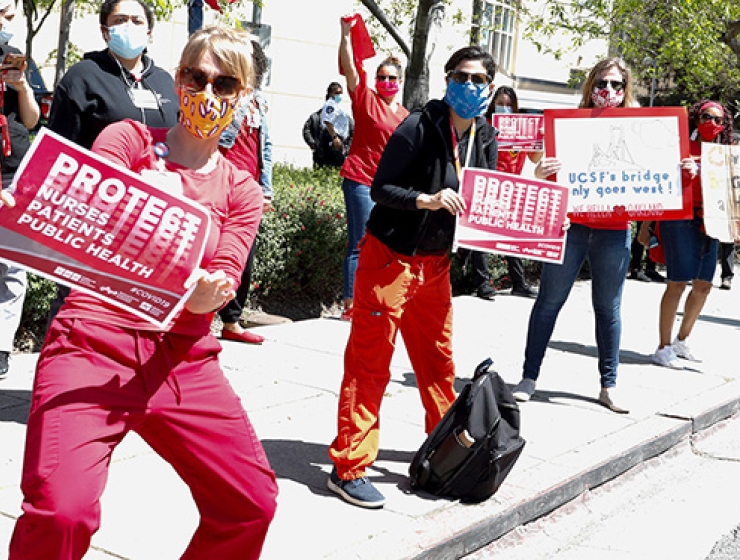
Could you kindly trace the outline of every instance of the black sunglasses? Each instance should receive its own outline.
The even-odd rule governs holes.
[[[609,84],[614,91],[622,91],[625,87],[625,82],[617,80],[599,80],[595,82],[595,87],[599,89],[606,89]]]
[[[233,76],[221,75],[212,78],[207,74],[199,69],[191,67],[186,67],[179,70],[179,81],[181,86],[189,92],[196,93],[204,90],[208,84],[212,85],[213,93],[220,98],[228,100],[236,97],[242,89],[239,79]]]
[[[455,82],[459,84],[464,84],[469,81],[475,85],[488,85],[491,81],[491,77],[486,74],[478,73],[470,73],[459,70],[448,71],[447,76]]]
[[[376,78],[377,81],[387,81],[396,82],[399,78],[399,76],[391,75],[377,75]]]
[[[715,116],[708,113],[703,113],[698,117],[702,121],[707,121],[711,120],[716,124],[722,124],[724,119],[722,116]]]

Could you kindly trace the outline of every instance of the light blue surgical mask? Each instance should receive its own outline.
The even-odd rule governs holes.
[[[505,106],[495,105],[495,113],[513,113],[513,107],[509,106]]]
[[[464,119],[470,119],[482,114],[487,108],[490,89],[488,84],[476,85],[469,81],[463,84],[461,84],[453,80],[449,80],[444,100],[455,112],[459,116]]]
[[[4,29],[0,29],[0,44],[6,44],[12,39],[13,35],[14,34]]]
[[[124,59],[130,60],[138,57],[143,51],[149,40],[148,26],[144,25],[138,25],[128,22],[107,28],[109,33],[110,38],[108,42],[108,46],[113,53]]]
[[[337,94],[333,96],[333,99],[337,104],[341,102],[342,98],[343,97],[339,94]]]

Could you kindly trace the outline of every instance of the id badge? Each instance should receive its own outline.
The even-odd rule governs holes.
[[[142,88],[132,88],[127,91],[135,107],[143,109],[157,110],[159,106],[154,92],[148,89]]]
[[[141,177],[147,182],[156,186],[162,190],[162,191],[172,195],[183,196],[182,180],[179,174],[167,171],[163,171],[152,169],[142,169],[140,172]]]

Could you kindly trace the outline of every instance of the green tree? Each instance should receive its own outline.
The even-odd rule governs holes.
[[[443,23],[445,12],[445,7],[451,0],[422,0],[415,2],[408,0],[389,0],[385,9],[376,0],[359,0],[374,17],[377,23],[391,36],[408,60],[405,76],[403,104],[410,109],[421,107],[429,98],[429,61],[436,46],[437,35]],[[407,28],[410,42],[404,38],[401,28]]]
[[[728,103],[734,102],[740,89],[740,3],[722,0],[582,0],[575,2],[548,0],[536,10],[523,4],[524,36],[541,50],[558,56],[563,54],[563,50],[552,45],[563,43],[553,39],[566,33],[571,40],[569,46],[574,50],[593,38],[609,40],[611,54],[622,56],[642,82],[648,87],[655,71],[659,95],[665,103],[690,102],[701,97],[712,97]]]
[[[27,33],[26,38],[26,46],[25,50],[27,58],[32,58],[32,50],[33,40],[38,33],[56,5],[56,0],[23,0],[23,11],[25,18],[26,29]]]

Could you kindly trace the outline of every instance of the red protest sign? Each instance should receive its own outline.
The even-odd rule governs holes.
[[[492,114],[492,125],[498,130],[497,141],[499,150],[526,151],[543,151],[544,135],[544,116],[529,114],[501,114]]]
[[[681,107],[660,107],[652,108],[563,109],[545,110],[545,137],[546,155],[557,157],[562,165],[556,181],[570,189],[569,208],[572,217],[582,223],[591,222],[597,223],[622,222],[632,219],[686,219],[692,216],[692,196],[690,186],[682,186],[681,160],[689,156],[688,123],[686,109]]]
[[[16,203],[15,208],[0,207],[0,257],[61,283],[90,293],[162,327],[179,311],[189,293],[182,285],[201,261],[210,225],[210,216],[204,208],[186,198],[165,191],[144,181],[142,177],[81,148],[46,129],[42,129],[19,167],[11,187]]]
[[[565,240],[565,235],[562,228],[566,215],[568,200],[568,189],[551,182],[527,178],[512,174],[473,168],[465,168],[462,174],[460,192],[466,204],[466,210],[458,215],[455,236],[455,245],[482,251],[522,257],[548,262],[562,263]]]

